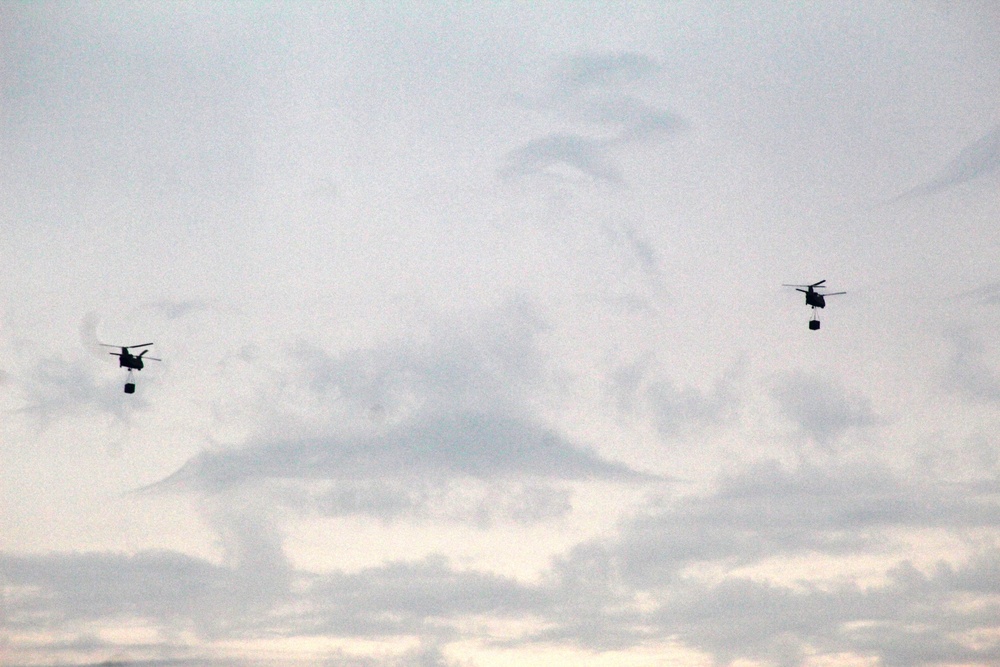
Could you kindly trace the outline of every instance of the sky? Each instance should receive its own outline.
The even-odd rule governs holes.
[[[968,667],[1000,664],[1000,277],[1000,10],[987,1],[701,2],[0,3],[0,600],[0,663],[8,667],[311,665],[326,667],[690,666],[695,667]],[[107,347],[154,342],[133,394]],[[825,281],[834,292],[815,332],[801,294],[781,285]]]

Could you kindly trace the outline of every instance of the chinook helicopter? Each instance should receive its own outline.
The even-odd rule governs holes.
[[[144,360],[149,360],[162,361],[162,359],[145,356],[149,350],[143,350],[137,355],[130,352],[130,349],[134,349],[148,347],[153,345],[153,343],[148,343],[139,345],[123,346],[100,344],[105,347],[120,348],[121,352],[113,352],[108,354],[119,357],[119,367],[128,369],[128,373],[124,389],[124,393],[131,394],[135,392],[135,387],[133,371],[141,371],[144,366]]]
[[[805,304],[812,307],[812,318],[809,323],[809,330],[816,330],[820,329],[820,321],[817,319],[816,308],[825,308],[825,297],[846,294],[845,291],[829,293],[820,292],[818,290],[827,289],[821,286],[827,281],[825,279],[809,285],[803,285],[783,284],[783,286],[792,287],[805,294]]]

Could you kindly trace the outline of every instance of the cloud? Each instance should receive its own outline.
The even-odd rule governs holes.
[[[659,434],[667,438],[677,438],[698,430],[721,425],[736,416],[741,401],[738,386],[743,373],[743,362],[739,361],[714,381],[708,390],[692,386],[678,386],[673,380],[658,378],[651,369],[650,360],[645,359],[619,369],[612,375],[608,388],[622,410],[650,416]]]
[[[135,411],[147,408],[147,402],[140,396],[130,396],[122,401],[121,388],[122,378],[113,381],[109,379],[100,380],[89,367],[78,360],[67,359],[59,355],[50,355],[37,360],[28,371],[16,380],[24,396],[25,405],[18,411],[37,419],[41,427],[45,427],[56,420],[70,416],[90,412],[109,415],[122,422],[127,422]]]
[[[992,131],[961,150],[955,159],[951,161],[937,177],[900,195],[896,200],[932,195],[975,180],[995,172],[1000,165],[1000,126],[996,126]]]
[[[995,282],[963,292],[957,296],[963,299],[973,300],[981,305],[986,305],[993,306],[1000,305],[1000,283]]]
[[[937,527],[978,528],[999,525],[996,511],[1000,506],[986,491],[976,491],[971,485],[955,485],[941,488],[935,483],[904,482],[883,466],[871,465],[863,471],[848,463],[830,468],[808,465],[787,469],[772,461],[761,461],[740,472],[721,477],[712,493],[681,498],[634,520],[619,546],[625,577],[643,587],[664,580],[690,563],[705,561],[753,562],[763,558],[812,552],[843,555],[877,550],[885,546],[882,531],[897,527],[920,528]]]
[[[6,590],[19,592],[8,608],[6,622],[10,629],[65,629],[77,623],[100,619],[134,618],[151,620],[170,626],[177,622],[183,626],[189,621],[207,622],[213,613],[231,609],[232,599],[226,594],[231,573],[209,563],[174,552],[144,551],[133,555],[96,553],[74,554],[54,554],[30,556],[0,555],[0,573]]]
[[[1000,375],[986,359],[986,350],[984,344],[967,331],[953,331],[948,334],[953,350],[944,372],[944,381],[945,387],[967,398],[980,403],[993,403],[1000,402]]]
[[[470,412],[460,412],[416,419],[381,435],[356,438],[330,438],[300,441],[268,441],[230,450],[201,453],[190,460],[179,470],[158,484],[156,488],[189,488],[213,493],[247,484],[271,480],[430,480],[434,483],[450,479],[493,480],[535,478],[562,480],[587,479],[642,479],[642,475],[624,466],[601,459],[595,454],[571,444],[551,430],[522,419]]]
[[[564,517],[572,511],[571,490],[560,485],[544,481],[534,482],[423,479],[410,478],[405,480],[341,480],[325,485],[310,484],[309,495],[312,509],[324,516],[367,515],[385,520],[412,519],[428,519],[463,522],[485,528],[499,522],[529,524]]]
[[[293,569],[281,557],[259,564],[249,552],[273,553],[274,540],[250,513],[250,534],[263,529],[265,545],[235,535],[231,541],[243,555],[220,565],[174,553],[0,555],[8,625],[15,631],[41,627],[67,634],[107,620],[144,619],[152,628],[192,629],[210,642],[203,645],[210,656],[213,641],[267,637],[420,638],[422,651],[370,662],[345,655],[341,664],[406,664],[446,660],[444,649],[452,640],[479,640],[503,646],[540,643],[600,651],[618,650],[667,639],[709,654],[719,665],[742,659],[781,665],[800,665],[809,657],[852,656],[889,665],[992,664],[1000,653],[996,632],[1000,609],[1000,550],[986,542],[973,544],[969,558],[919,568],[903,558],[893,559],[873,583],[861,586],[848,577],[816,571],[797,581],[781,576],[781,559],[817,554],[849,560],[856,555],[889,555],[899,528],[966,532],[997,527],[1000,509],[994,488],[915,481],[882,468],[848,465],[784,467],[771,460],[722,476],[708,492],[663,499],[622,524],[616,534],[583,542],[553,560],[551,568],[533,583],[463,567],[442,555],[319,574]],[[266,594],[267,573],[284,571],[287,583],[278,594]],[[511,620],[520,630],[501,639],[489,628]],[[751,577],[742,568],[773,563]]]
[[[625,181],[618,160],[619,153],[637,145],[657,141],[686,127],[687,123],[677,115],[642,100],[641,94],[655,79],[660,68],[653,60],[642,54],[614,53],[599,55],[589,54],[573,58],[549,78],[549,86],[537,104],[546,110],[552,110],[564,125],[586,123],[597,131],[586,133],[562,131],[552,132],[531,140],[506,154],[497,175],[504,180],[538,174],[551,174],[568,168],[597,182],[619,185]]]
[[[974,637],[994,637],[998,628],[1000,551],[985,544],[961,565],[940,562],[926,572],[901,559],[884,572],[884,581],[863,587],[848,578],[817,571],[798,581],[775,581],[768,577],[780,576],[782,559],[820,554],[850,562],[853,556],[885,553],[899,528],[964,530],[998,526],[1000,505],[993,491],[970,486],[915,483],[881,468],[859,470],[854,466],[784,468],[773,462],[761,462],[739,473],[722,477],[712,492],[678,498],[624,523],[617,536],[582,543],[555,561],[545,583],[550,607],[544,615],[547,628],[529,635],[535,641],[573,644],[593,650],[615,650],[669,637],[707,653],[720,665],[743,659],[790,666],[803,664],[807,657],[843,655],[882,660],[884,664],[991,664],[1000,650],[998,640],[973,641]],[[740,572],[742,567],[773,563],[752,578]]]
[[[716,583],[688,581],[670,596],[650,620],[660,632],[673,632],[684,644],[710,652],[721,665],[737,659],[766,661],[771,664],[792,667],[803,664],[812,656],[843,656],[859,660],[874,659],[889,667],[948,664],[993,664],[1000,655],[1000,642],[986,638],[996,634],[999,605],[988,597],[979,598],[980,605],[967,605],[968,591],[953,580],[956,573],[978,579],[996,566],[974,561],[957,569],[943,563],[929,576],[905,561],[886,572],[887,583],[864,588],[844,582],[830,586],[789,586],[735,576]]]
[[[617,228],[607,225],[605,229],[615,247],[619,250],[619,254],[623,257],[623,263],[636,268],[645,276],[659,285],[661,278],[661,259],[653,243],[630,224],[624,224]]]
[[[675,114],[652,106],[630,96],[599,102],[583,112],[590,120],[606,126],[619,128],[619,133],[610,141],[608,145],[623,145],[646,142],[662,138],[686,128],[687,122]]]
[[[246,563],[225,567],[169,551],[144,551],[133,555],[105,553],[18,556],[0,553],[0,582],[6,595],[6,629],[19,632],[49,630],[54,642],[105,622],[142,621],[166,637],[189,631],[210,642],[267,636],[300,637],[314,636],[372,638],[415,635],[426,639],[455,637],[457,628],[470,616],[519,617],[539,605],[539,589],[499,575],[456,569],[446,557],[436,555],[419,561],[387,563],[352,573],[341,572],[319,575],[294,570],[288,573],[296,593],[292,603],[259,592],[257,569],[246,569]],[[429,646],[405,659],[443,659],[441,651]],[[98,641],[73,647],[80,652],[107,652],[108,644]],[[167,640],[160,645],[160,651],[182,659],[184,651]]]
[[[628,52],[601,54],[584,54],[573,57],[553,75],[557,85],[569,94],[574,94],[582,90],[618,90],[631,84],[649,81],[657,75],[661,68],[653,59],[643,54]]]
[[[772,394],[784,415],[797,425],[801,433],[823,446],[830,446],[851,428],[862,428],[876,424],[878,420],[872,409],[870,401],[865,397],[848,395],[844,389],[834,382],[803,372],[796,372],[780,378],[772,390]]]
[[[304,634],[367,636],[418,634],[445,637],[452,635],[455,623],[471,617],[519,617],[539,607],[539,591],[530,585],[521,584],[509,578],[486,573],[456,570],[447,558],[432,556],[420,561],[389,563],[354,574],[336,573],[315,578],[306,590],[310,611],[298,621],[305,624],[295,630]]]
[[[436,329],[427,345],[416,340],[333,355],[313,345],[295,344],[288,351],[291,367],[280,391],[286,395],[291,418],[267,417],[267,410],[284,410],[270,388],[263,393],[257,419],[264,422],[259,432],[240,446],[202,451],[148,491],[180,491],[211,495],[249,488],[290,496],[298,511],[329,515],[362,514],[388,519],[418,517],[465,521],[484,526],[496,521],[532,522],[562,516],[570,510],[568,482],[607,480],[634,483],[653,479],[624,465],[603,458],[586,446],[569,440],[539,418],[537,403],[544,388],[544,362],[536,338],[542,325],[524,309],[516,308],[473,321]],[[282,425],[287,421],[300,427],[304,419],[314,423],[313,434],[296,438]]]
[[[608,141],[569,134],[553,134],[530,141],[505,156],[505,164],[498,173],[502,179],[549,172],[555,166],[569,167],[595,180],[615,184],[622,183],[622,176],[618,167],[607,151]]]
[[[345,403],[345,410],[366,413],[377,405],[389,420],[421,413],[472,412],[515,414],[533,412],[531,404],[544,384],[545,360],[539,348],[539,337],[546,329],[547,324],[524,303],[514,303],[486,315],[432,326],[426,343],[416,336],[397,342],[389,342],[372,349],[356,349],[334,354],[304,342],[296,343],[289,351],[294,381],[299,383],[329,411]]]

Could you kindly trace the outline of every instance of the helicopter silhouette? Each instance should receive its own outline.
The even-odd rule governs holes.
[[[817,318],[816,311],[817,308],[825,308],[825,297],[846,294],[845,291],[829,293],[824,293],[816,290],[827,289],[820,286],[827,281],[825,279],[809,285],[801,285],[783,284],[783,286],[792,287],[805,294],[805,301],[807,305],[812,307],[812,318],[809,323],[809,330],[816,330],[820,329],[820,322]]]
[[[124,386],[124,392],[130,394],[135,393],[135,387],[133,371],[141,371],[144,367],[144,359],[149,360],[162,361],[162,359],[145,356],[149,350],[142,350],[138,355],[130,353],[130,349],[144,348],[153,345],[152,343],[138,345],[124,346],[100,344],[105,347],[120,348],[121,352],[113,352],[108,354],[119,357],[119,367],[128,369],[128,374],[126,382]]]

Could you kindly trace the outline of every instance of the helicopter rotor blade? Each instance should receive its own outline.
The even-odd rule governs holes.
[[[797,288],[796,291],[798,291],[804,293],[808,293],[808,291],[804,289]]]
[[[799,288],[807,288],[811,286],[809,285],[797,284],[782,284],[782,286],[794,287]]]
[[[846,291],[840,291],[842,292],[829,293],[825,293],[821,295],[825,297],[827,296],[842,295],[847,293]]]
[[[812,287],[814,288],[819,286],[826,282],[826,278],[822,280],[807,286],[808,287]]]

